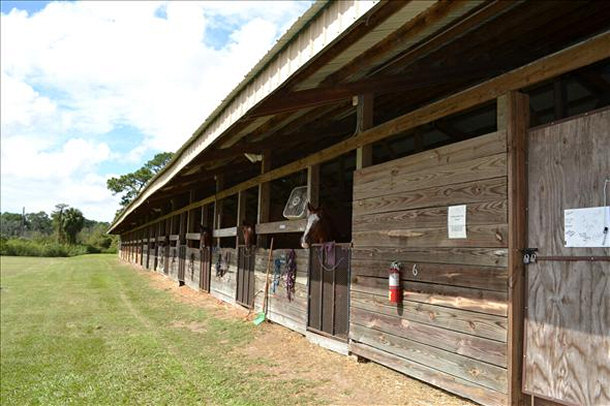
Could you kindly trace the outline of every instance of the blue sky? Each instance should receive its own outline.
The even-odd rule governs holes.
[[[10,12],[14,8],[27,11],[30,14],[43,10],[50,1],[34,1],[26,0],[28,1],[21,0],[23,1],[0,1],[0,11],[5,14]]]
[[[0,211],[20,212],[24,205],[27,212],[43,210],[49,213],[58,202],[67,203],[82,210],[87,218],[110,221],[118,207],[118,197],[112,196],[105,186],[106,179],[137,169],[157,152],[177,150],[216,106],[301,14],[311,5],[311,1],[293,1],[255,2],[220,1],[202,2],[129,2],[103,1],[75,2],[1,1],[1,84],[1,158]]]

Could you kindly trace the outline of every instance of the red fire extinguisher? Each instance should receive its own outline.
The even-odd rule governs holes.
[[[402,267],[401,262],[395,261],[391,264],[389,271],[389,302],[399,304],[401,301],[400,272]]]

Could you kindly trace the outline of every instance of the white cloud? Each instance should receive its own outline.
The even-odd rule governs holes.
[[[111,160],[130,162],[147,160],[156,151],[176,150],[263,55],[296,18],[309,6],[310,2],[218,2],[52,2],[43,10],[32,15],[15,10],[1,16],[0,33],[2,161],[2,209],[14,210],[31,201],[52,206],[58,202],[86,205],[109,221],[116,209],[116,200],[105,188],[106,175],[99,175],[99,164]],[[144,141],[129,151],[117,150],[106,137],[103,143],[99,137],[125,125],[136,130]],[[210,46],[213,39],[205,37],[216,32],[229,42],[221,48]]]

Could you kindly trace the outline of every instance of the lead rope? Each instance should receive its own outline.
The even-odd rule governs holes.
[[[271,289],[273,294],[275,294],[279,285],[281,277],[281,267],[284,262],[285,264],[285,260],[284,259],[283,261],[281,257],[279,257],[274,260],[274,271],[272,284]]]
[[[319,264],[322,269],[326,271],[334,271],[339,268],[339,266],[346,258],[345,256],[341,257],[338,262],[337,260],[334,266],[330,267],[325,266],[324,262],[322,258],[324,250],[323,246],[322,249],[317,250],[317,256]]]
[[[285,282],[286,284],[287,297],[289,301],[292,301],[293,295],[295,292],[296,274],[297,270],[296,259],[296,253],[293,248],[288,254],[285,266],[286,270]]]

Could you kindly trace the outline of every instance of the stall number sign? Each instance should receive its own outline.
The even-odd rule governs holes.
[[[586,247],[590,248],[595,247],[610,247],[610,206],[572,209],[564,210],[564,233],[565,247],[578,247],[582,248]]]

